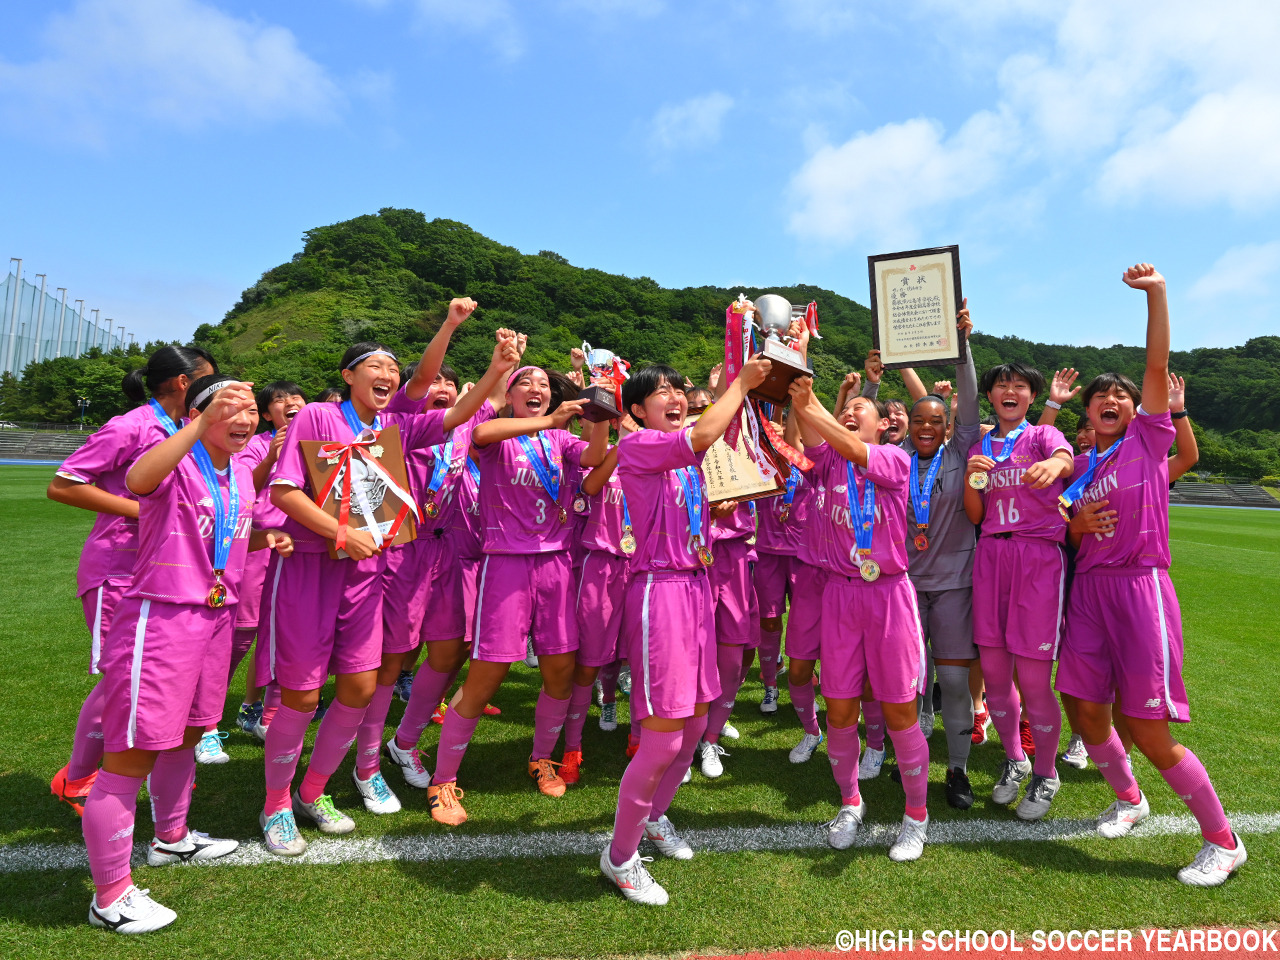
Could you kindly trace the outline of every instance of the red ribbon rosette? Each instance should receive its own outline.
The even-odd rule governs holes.
[[[386,534],[382,534],[362,496],[357,497],[357,507],[369,523],[369,530],[378,546],[394,538],[411,511],[417,521],[422,521],[414,498],[392,478],[369,449],[377,445],[381,432],[367,431],[350,443],[328,442],[320,447],[318,457],[329,462],[337,460],[336,468],[330,475],[315,499],[315,503],[322,508],[340,478],[342,483],[339,499],[338,528],[334,546],[339,550],[345,549],[348,525],[351,511],[353,459],[358,455],[361,463],[379,478],[402,504]]]

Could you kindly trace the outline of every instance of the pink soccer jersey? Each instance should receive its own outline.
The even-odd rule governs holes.
[[[805,496],[805,488],[811,486],[802,473],[792,501],[787,510],[786,519],[782,518],[785,496],[778,496],[756,501],[758,522],[757,531],[758,541],[756,546],[758,552],[786,556],[797,556],[805,521],[804,508],[810,498]]]
[[[479,560],[483,555],[483,525],[480,513],[478,466],[473,456],[468,454],[461,476],[455,488],[455,495],[458,506],[457,522],[449,529],[450,542],[460,558],[468,560]]]
[[[1025,471],[1034,463],[1048,459],[1061,449],[1070,452],[1072,448],[1058,428],[1047,425],[1031,425],[1015,441],[1013,454],[990,471],[988,485],[982,492],[985,511],[980,533],[983,538],[998,534],[1015,534],[1021,537],[1045,539],[1060,543],[1065,541],[1065,524],[1058,510],[1058,499],[1069,481],[1058,480],[1046,488],[1035,490],[1025,482]],[[997,455],[1001,454],[1004,442],[992,436],[992,450]],[[980,440],[968,449],[970,457],[983,453]]]
[[[868,468],[854,467],[857,488],[854,494],[860,507],[867,479],[875,484],[876,494],[871,550],[871,559],[878,564],[883,575],[906,573],[908,566],[905,545],[908,477],[911,465],[910,456],[894,445],[868,445]],[[859,576],[859,567],[851,555],[856,546],[849,501],[847,459],[826,443],[816,447],[806,447],[806,453],[815,464],[811,474],[819,488],[820,508],[825,520],[820,526],[829,538],[816,559],[830,572],[850,577]]]
[[[213,573],[214,504],[194,456],[189,453],[152,493],[139,498],[140,517],[137,561],[132,581],[124,596],[174,603],[204,606],[215,581]],[[231,465],[238,486],[239,508],[232,544],[222,582],[227,587],[226,606],[236,603],[252,528],[255,498],[251,468],[233,457]],[[226,509],[229,496],[228,473],[220,472],[218,493]]]
[[[567,479],[578,466],[586,443],[565,430],[542,430],[553,463],[561,474],[558,495],[554,500],[544,487],[519,437],[477,448],[474,455],[481,471],[479,504],[483,525],[483,549],[485,554],[532,554],[552,552],[569,549],[573,536],[572,503],[577,488]],[[544,447],[538,436],[528,437],[534,455],[546,464]]]
[[[713,518],[710,538],[712,543],[727,540],[751,539],[756,533],[756,527],[753,515],[753,507],[751,501],[742,501],[729,516],[719,519]],[[756,559],[752,549],[750,559]]]
[[[699,468],[706,452],[694,453],[691,441],[691,427],[670,433],[645,428],[622,439],[618,449],[618,470],[631,514],[638,549],[631,559],[632,574],[696,570],[702,567],[692,540],[684,492],[676,470],[687,467]],[[703,497],[701,527],[706,538],[710,528],[709,507]]]
[[[271,485],[289,485],[304,490],[314,500],[315,493],[309,485],[300,443],[305,440],[351,442],[353,434],[345,419],[340,405],[333,403],[309,403],[298,412],[291,422],[271,479]],[[383,428],[396,425],[400,428],[402,448],[407,452],[444,441],[443,423],[446,411],[433,409],[422,414],[389,413],[385,411],[379,417]],[[291,518],[285,517],[282,527],[292,537],[295,551],[314,553],[327,552],[328,544],[326,540]]]
[[[1169,413],[1147,414],[1141,408],[1128,426],[1121,447],[1098,466],[1090,484],[1076,501],[1076,508],[1100,500],[1108,501],[1107,509],[1117,511],[1115,531],[1111,534],[1085,534],[1076,557],[1076,572],[1081,573],[1097,568],[1128,569],[1151,567],[1168,569],[1171,564],[1168,517],[1169,497],[1168,454],[1175,437],[1175,430]],[[1088,454],[1075,457],[1076,476],[1082,476],[1088,467]]]
[[[150,404],[145,404],[109,421],[92,434],[84,444],[64,461],[57,471],[57,475],[76,482],[92,484],[108,493],[132,500],[138,499],[126,488],[125,479],[129,468],[143,452],[167,437]],[[97,515],[90,533],[84,544],[77,573],[77,589],[79,596],[110,579],[123,581],[132,576],[137,553],[137,520],[102,513]]]
[[[620,546],[623,533],[623,488],[619,472],[616,468],[598,495],[586,497],[588,510],[581,520],[579,542],[584,549],[603,551],[618,557],[626,557]]]

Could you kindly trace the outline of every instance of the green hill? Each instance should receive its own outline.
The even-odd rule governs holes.
[[[664,361],[701,383],[722,355],[724,307],[739,293],[777,292],[794,302],[818,301],[823,339],[812,351],[820,392],[832,397],[846,369],[860,368],[872,341],[869,309],[834,292],[809,286],[756,289],[706,286],[667,290],[648,277],[632,278],[574,266],[550,250],[531,255],[496,242],[453,220],[430,220],[415,210],[388,209],[306,232],[304,247],[291,261],[267,270],[217,325],[200,325],[193,339],[211,351],[225,368],[251,380],[294,379],[311,392],[337,381],[337,361],[351,341],[380,339],[406,358],[415,357],[438,328],[450,297],[469,294],[481,308],[456,334],[448,357],[464,379],[478,379],[492,350],[492,330],[503,325],[529,334],[529,361],[563,370],[570,350],[585,340],[637,362]],[[1262,337],[1240,347],[1175,353],[1172,367],[1189,378],[1189,407],[1202,433],[1203,467],[1249,477],[1280,473],[1280,406],[1274,387],[1280,380],[1280,337]],[[23,381],[0,384],[0,412],[10,420],[72,419],[75,394],[91,394],[90,419],[100,422],[121,409],[117,371],[142,362],[135,353],[48,361],[28,369]],[[1043,344],[1012,337],[996,338],[976,332],[971,340],[979,370],[1005,359],[1024,359],[1045,371],[1073,365],[1085,376],[1116,369],[1140,380],[1144,353],[1140,347],[1099,348]],[[1077,401],[1066,408],[1059,424],[1072,431],[1080,410]],[[899,378],[887,375],[884,396],[905,396]]]

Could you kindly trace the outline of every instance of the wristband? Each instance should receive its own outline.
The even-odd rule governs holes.
[[[1050,399],[1045,401],[1045,406],[1057,410],[1062,410],[1062,405]]]
[[[1171,419],[1179,419],[1187,417],[1190,413],[1184,409],[1184,410],[1172,413],[1171,414]]]

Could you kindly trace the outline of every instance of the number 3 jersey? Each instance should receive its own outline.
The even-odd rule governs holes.
[[[1058,479],[1044,489],[1033,489],[1025,475],[1028,468],[1037,462],[1048,459],[1060,450],[1072,453],[1072,449],[1058,428],[1048,425],[1034,425],[1028,427],[1016,438],[1012,455],[997,464],[989,473],[989,483],[982,493],[985,509],[981,530],[981,537],[1008,534],[1023,538],[1043,539],[1061,543],[1065,541],[1066,526],[1058,509],[1058,500],[1070,479]],[[1003,453],[1004,441],[992,435],[992,452],[997,457]],[[971,446],[968,453],[971,457],[984,453],[980,441]]]
[[[572,504],[578,486],[570,480],[580,469],[580,457],[588,444],[563,429],[549,429],[525,440],[531,441],[526,449],[519,436],[476,449],[476,459],[480,469],[480,514],[483,521],[483,550],[485,554],[534,554],[568,550],[573,541],[574,523]],[[559,489],[554,499],[548,492],[530,455],[536,457],[543,468],[547,466],[547,452],[559,480]],[[561,522],[561,509],[567,521]]]

